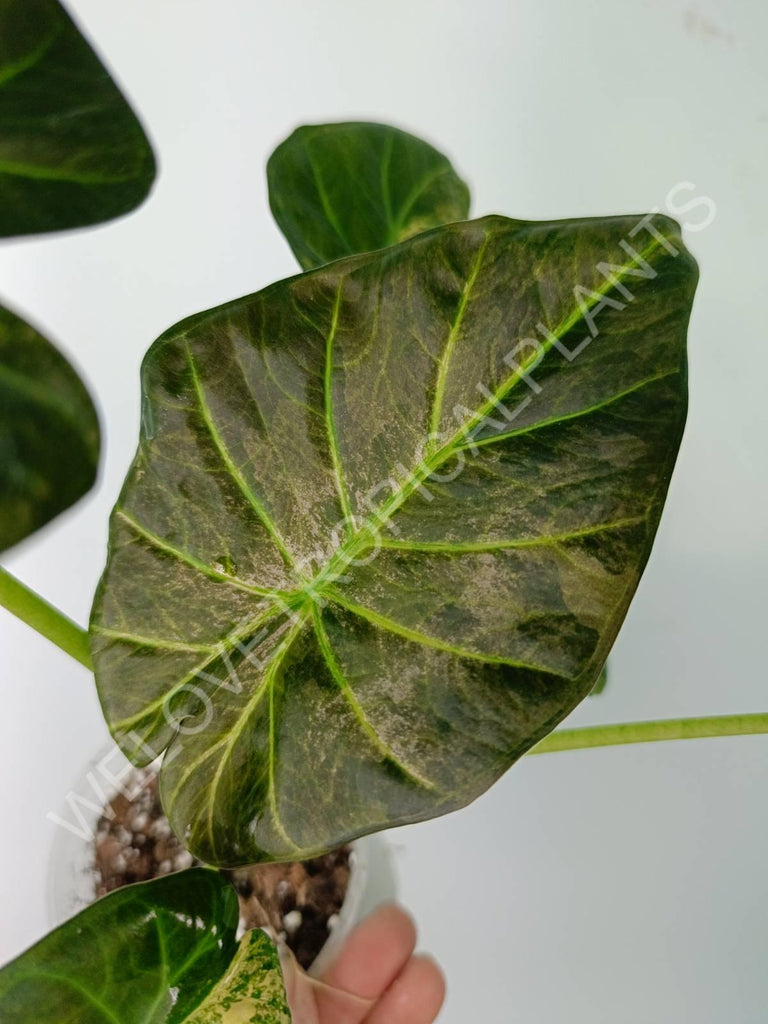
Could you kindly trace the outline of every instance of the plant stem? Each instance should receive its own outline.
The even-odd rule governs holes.
[[[0,606],[2,606],[78,661],[88,669],[92,669],[88,640],[88,633],[1,567],[0,568]]]
[[[537,744],[528,754],[536,754],[637,743],[768,733],[768,713],[676,719],[618,724],[559,730],[550,734]]]

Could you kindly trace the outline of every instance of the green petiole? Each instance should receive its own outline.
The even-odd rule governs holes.
[[[9,611],[89,669],[92,668],[87,632],[4,569],[0,567],[0,605]]]

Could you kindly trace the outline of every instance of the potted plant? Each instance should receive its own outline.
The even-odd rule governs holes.
[[[113,891],[0,971],[0,1018],[147,1021],[289,1020],[278,951],[262,930],[238,934],[237,899],[220,869],[317,857],[367,833],[453,811],[473,800],[524,754],[604,744],[768,731],[768,714],[552,731],[596,686],[651,549],[683,429],[686,406],[685,335],[698,272],[674,222],[658,214],[535,223],[494,216],[469,221],[469,191],[446,158],[427,143],[385,124],[348,123],[299,128],[276,150],[267,167],[272,211],[302,265],[301,274],[171,326],[149,350],[142,369],[142,425],[138,451],[111,519],[109,556],[86,632],[2,570],[0,603],[93,670],[105,717],[121,750],[140,768],[160,758],[159,789],[169,824],[190,855],[204,864]],[[9,172],[0,184],[0,232],[6,236],[84,226],[132,210],[150,188],[155,164],[143,130],[86,42],[56,0],[0,4],[0,135]],[[56,349],[13,312],[0,313],[4,446],[0,498],[0,540],[7,549],[72,504],[93,484],[98,458],[98,421],[86,389]]]

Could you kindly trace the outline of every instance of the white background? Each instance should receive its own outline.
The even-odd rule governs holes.
[[[655,551],[613,654],[610,690],[574,713],[572,723],[764,710],[768,493],[766,471],[768,348],[766,325],[768,110],[765,47],[768,7],[762,0],[515,0],[386,0],[281,0],[72,0],[71,6],[141,112],[160,156],[161,176],[147,205],[121,222],[75,235],[6,245],[0,252],[0,292],[58,342],[80,367],[101,404],[107,450],[100,485],[88,501],[5,560],[9,568],[83,623],[105,554],[107,516],[135,447],[138,427],[138,366],[148,344],[175,320],[295,272],[295,262],[268,214],[263,168],[269,152],[297,123],[355,118],[391,121],[431,139],[451,156],[473,187],[473,211],[536,218],[639,212],[660,205],[676,182],[689,181],[718,204],[714,224],[686,237],[703,270],[690,333],[692,402],[688,428]],[[768,932],[768,737],[551,755],[522,762],[473,807],[443,820],[392,832],[404,900],[420,919],[423,941],[449,973],[449,996],[441,1023],[528,1024],[758,1024],[766,1019]],[[70,781],[106,738],[91,679],[78,665],[0,611],[2,832],[0,855],[0,958],[11,957],[46,931],[45,866],[53,829],[44,814],[59,808]]]

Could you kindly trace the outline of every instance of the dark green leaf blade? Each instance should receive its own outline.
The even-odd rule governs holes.
[[[259,1020],[259,1024],[290,1024],[276,948],[262,931],[247,932],[239,946],[235,936],[238,920],[237,899],[230,885],[210,869],[191,870],[121,889],[101,899],[65,923],[0,971],[0,1019],[17,1024],[36,1024],[47,1019],[63,1024],[219,1024],[229,1021]]]
[[[0,551],[23,539],[80,499],[92,487],[96,477],[99,454],[99,427],[97,414],[86,389],[75,371],[55,347],[26,322],[5,308],[0,307]]]
[[[92,49],[57,0],[0,0],[0,237],[60,230],[99,223],[129,212],[144,200],[155,177],[155,162],[150,145],[138,120]]]
[[[169,747],[160,785],[172,825],[203,860],[225,864],[306,857],[368,831],[444,813],[474,799],[591,692],[647,561],[683,429],[686,407],[685,334],[698,272],[673,222],[657,216],[640,242],[632,217],[537,224],[492,217],[438,229],[384,251],[343,260],[182,322],[156,342],[144,365],[145,417],[141,446],[112,521],[110,556],[92,616],[92,647],[100,696],[110,728],[127,754],[140,762]]]
[[[266,167],[272,213],[303,268],[310,269],[336,259],[389,246],[431,228],[466,219],[469,212],[469,191],[445,157],[425,141],[403,131],[383,124],[349,122],[298,127],[273,153]]]

